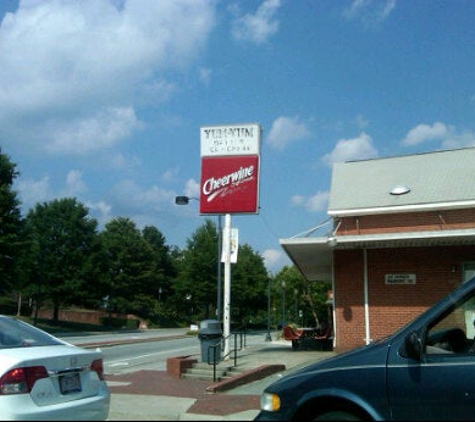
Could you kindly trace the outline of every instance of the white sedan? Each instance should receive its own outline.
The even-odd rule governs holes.
[[[106,420],[109,414],[110,402],[110,392],[104,378],[102,353],[97,350],[87,350],[73,345],[59,339],[33,326],[11,317],[0,315],[0,420]]]

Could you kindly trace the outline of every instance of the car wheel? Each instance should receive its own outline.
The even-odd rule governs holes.
[[[356,415],[347,411],[333,410],[320,414],[313,419],[313,421],[361,421],[365,419],[363,419]]]
[[[299,342],[296,340],[292,340],[292,349],[294,350],[298,350],[299,346]]]

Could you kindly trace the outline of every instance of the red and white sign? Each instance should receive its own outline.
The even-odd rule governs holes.
[[[231,126],[210,126],[201,128],[201,172],[200,195],[200,214],[225,214],[248,213],[258,213],[259,183],[259,173],[260,127],[256,123]]]
[[[258,176],[259,172],[259,156],[227,156],[225,157],[203,157],[201,164],[201,177],[200,210],[200,214],[254,213],[258,213],[258,196],[259,180]]]

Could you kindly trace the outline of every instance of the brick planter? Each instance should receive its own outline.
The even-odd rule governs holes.
[[[197,359],[189,357],[191,356],[190,355],[182,356],[167,358],[167,373],[171,376],[175,378],[181,378],[181,374],[185,372],[187,368],[192,368],[195,363],[197,363]]]

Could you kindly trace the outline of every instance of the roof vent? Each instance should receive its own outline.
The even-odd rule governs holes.
[[[410,192],[411,189],[403,185],[397,185],[399,186],[395,186],[390,192],[391,195],[402,195]]]

